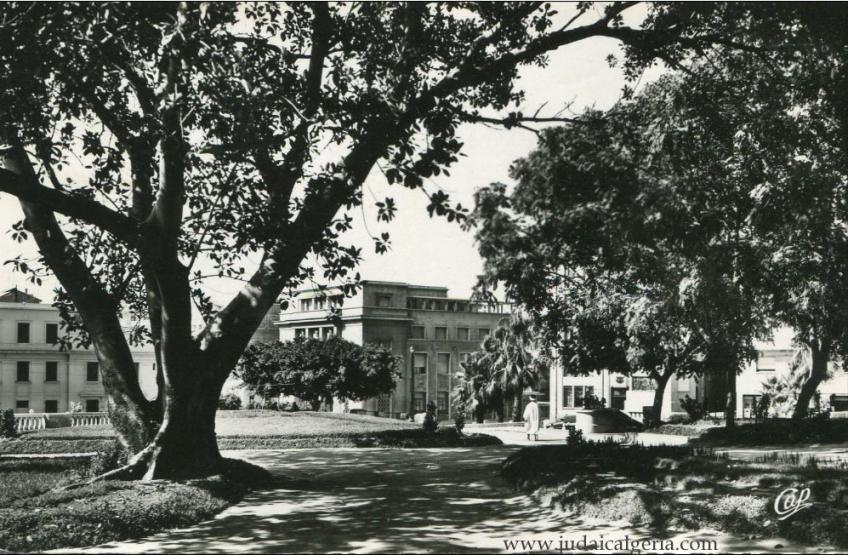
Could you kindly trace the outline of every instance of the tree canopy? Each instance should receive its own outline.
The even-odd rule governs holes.
[[[220,460],[214,437],[214,412],[222,386],[270,306],[303,281],[317,277],[355,287],[361,246],[342,244],[340,238],[353,222],[348,211],[363,204],[362,183],[375,167],[390,183],[427,192],[430,214],[462,221],[466,210],[424,183],[430,176],[446,174],[464,147],[456,132],[462,122],[494,121],[510,126],[550,120],[524,114],[518,77],[522,67],[546,65],[546,52],[594,37],[607,37],[626,45],[625,67],[631,78],[658,56],[672,64],[721,43],[744,48],[759,42],[754,27],[791,28],[798,15],[788,8],[786,18],[756,18],[773,10],[749,4],[650,4],[641,22],[624,22],[636,3],[575,4],[566,16],[545,2],[489,3],[6,3],[0,9],[0,130],[3,146],[0,191],[19,198],[25,219],[12,225],[16,238],[36,240],[39,261],[16,260],[15,266],[37,280],[50,273],[62,284],[57,299],[70,330],[97,349],[110,412],[122,443],[136,455],[122,473],[152,477],[214,473]],[[131,340],[152,341],[157,353],[159,397],[151,402],[143,396],[118,315],[128,308],[139,322]],[[222,307],[213,307],[203,285],[207,274],[245,281],[243,289]],[[398,213],[393,198],[377,200],[379,219],[389,221]],[[388,249],[388,236],[374,237],[376,252]],[[200,308],[204,322],[193,325],[191,303]],[[304,262],[309,255],[318,260],[317,268]]]
[[[326,339],[308,339],[298,338],[292,341],[253,344],[247,348],[239,364],[238,375],[251,390],[263,395],[266,399],[286,395],[298,397],[316,407],[323,403],[332,404],[334,398],[342,400],[363,400],[393,391],[399,374],[399,360],[389,349],[378,345],[361,346],[338,337],[333,337]]]

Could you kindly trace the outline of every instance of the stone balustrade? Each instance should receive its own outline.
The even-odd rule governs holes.
[[[34,431],[44,429],[47,427],[47,414],[15,414],[16,422],[16,431],[21,432]]]
[[[105,412],[94,412],[88,413],[83,412],[83,413],[70,413],[71,421],[71,427],[86,426],[91,426],[110,425],[110,420],[108,414]]]
[[[18,432],[25,432],[41,430],[47,428],[93,426],[110,425],[110,420],[108,414],[104,412],[86,412],[81,413],[27,413],[15,415],[16,423],[16,428]]]

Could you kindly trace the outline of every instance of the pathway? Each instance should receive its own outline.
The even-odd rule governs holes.
[[[500,462],[514,450],[513,446],[465,449],[314,449],[279,451],[243,451],[227,453],[266,467],[277,477],[276,488],[251,494],[210,521],[187,529],[171,531],[142,539],[88,548],[92,552],[200,552],[223,553],[252,552],[492,552],[514,552],[541,551],[538,547],[506,549],[504,540],[552,539],[554,553],[560,539],[577,541],[586,536],[589,540],[657,537],[648,531],[558,515],[508,488],[498,477]],[[765,551],[775,548],[776,540],[756,543],[706,531],[676,535],[675,540],[688,538],[717,539],[722,551]],[[787,545],[778,551],[791,551],[791,547]]]

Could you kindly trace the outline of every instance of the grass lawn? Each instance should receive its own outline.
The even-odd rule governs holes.
[[[240,461],[231,461],[224,475],[182,483],[158,482],[143,484],[136,482],[102,482],[70,490],[56,490],[60,486],[81,481],[91,474],[88,462],[64,461],[0,460],[0,549],[18,552],[32,552],[50,549],[79,547],[141,536],[163,530],[189,525],[205,520],[242,497],[249,487],[260,487],[269,480],[268,473]]]
[[[755,538],[781,537],[812,545],[848,546],[848,528],[844,524],[848,507],[848,466],[843,463],[826,465],[813,459],[809,462],[793,455],[776,455],[745,461],[727,459],[692,447],[650,447],[589,443],[581,446],[555,446],[524,449],[504,461],[502,475],[517,487],[532,494],[542,503],[562,512],[650,527],[659,531],[710,528]],[[789,487],[810,488],[812,505],[784,520],[778,520],[773,503],[782,490]]]
[[[497,438],[483,434],[467,434],[460,436],[453,432],[452,422],[443,422],[438,434],[425,434],[420,425],[406,421],[359,415],[312,412],[305,411],[292,413],[269,411],[219,411],[216,426],[220,449],[255,449],[333,447],[442,447],[492,445],[501,443]],[[0,455],[18,453],[44,453],[105,452],[115,444],[114,431],[110,425],[97,427],[63,428],[48,429],[25,434],[18,440],[0,441]]]

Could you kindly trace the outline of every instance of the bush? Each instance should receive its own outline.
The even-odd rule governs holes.
[[[115,469],[119,468],[127,463],[128,459],[127,453],[119,442],[115,441],[110,444],[108,448],[98,452],[91,459],[87,474],[91,477],[95,477]]]
[[[705,416],[706,412],[703,405],[695,399],[691,398],[688,394],[680,403],[682,409],[686,411],[690,422],[696,422],[700,420]]]
[[[601,409],[606,407],[606,399],[600,399],[593,394],[585,396],[584,401],[583,408],[587,410]]]
[[[0,438],[12,438],[17,437],[16,422],[13,409],[7,409],[0,411]]]
[[[754,411],[756,420],[762,422],[768,417],[771,404],[771,398],[768,393],[764,393],[759,400],[759,402],[755,404]]]
[[[242,403],[240,397],[233,393],[229,393],[224,395],[219,399],[218,406],[219,410],[237,410],[241,409]]]
[[[586,440],[584,437],[582,430],[572,429],[569,429],[567,440],[567,445],[574,447],[582,446],[586,444]]]
[[[430,433],[435,433],[438,428],[438,420],[436,414],[436,406],[434,402],[430,401],[427,406],[427,409],[423,421],[423,428],[425,432]]]

